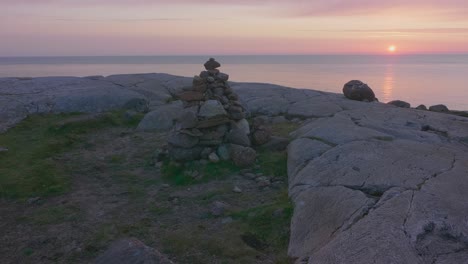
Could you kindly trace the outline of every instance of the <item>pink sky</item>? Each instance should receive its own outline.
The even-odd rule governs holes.
[[[337,54],[346,53],[385,54],[389,45],[395,45],[398,53],[468,53],[468,0],[395,0],[391,1],[369,0],[297,0],[293,1],[279,0],[242,0],[238,1],[206,0],[18,0],[0,0],[0,56],[50,56],[73,55],[137,55],[274,54]]]

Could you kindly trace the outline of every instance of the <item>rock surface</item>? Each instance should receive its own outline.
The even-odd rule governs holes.
[[[303,89],[292,89],[276,85],[252,83],[229,83],[250,116],[284,116],[304,120],[301,127],[292,134],[293,140],[288,147],[289,194],[295,205],[291,228],[289,255],[302,263],[464,263],[468,257],[468,226],[466,222],[468,202],[468,118],[435,112],[395,107],[377,102],[365,103],[347,99],[343,95]],[[123,107],[132,100],[147,100],[150,111],[145,119],[155,116],[162,117],[176,111],[163,110],[178,102],[168,103],[188,87],[197,87],[197,79],[158,74],[119,75],[102,78],[74,78],[68,77],[23,79],[13,78],[0,78],[0,129],[5,130],[32,113],[55,112],[77,110],[99,112]],[[255,161],[255,152],[248,147],[238,146],[231,147],[227,144],[212,149],[207,155],[216,151],[220,159],[232,158],[240,163],[250,164]],[[169,150],[182,160],[199,158],[205,147],[175,148]],[[229,119],[214,119],[207,125],[223,127]],[[165,127],[170,130],[176,118],[171,116]],[[261,186],[267,184],[267,180],[258,182]],[[207,124],[197,124],[199,130]],[[197,133],[195,128],[189,133]]]
[[[372,89],[366,84],[361,81],[357,80],[351,80],[344,85],[343,89],[343,93],[345,97],[352,100],[361,101],[371,102],[376,100],[375,95]]]
[[[398,100],[394,100],[389,102],[386,104],[392,105],[403,108],[409,108],[411,107],[410,103],[404,101]]]

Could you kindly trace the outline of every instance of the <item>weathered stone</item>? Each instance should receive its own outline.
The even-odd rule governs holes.
[[[250,126],[247,120],[245,119],[243,119],[236,122],[233,122],[231,123],[231,127],[234,129],[238,129],[243,130],[246,135],[249,135],[250,133]]]
[[[266,143],[271,139],[272,133],[270,129],[264,128],[266,129],[262,129],[256,130],[252,133],[252,143],[256,145],[262,145]]]
[[[446,108],[448,107],[442,104],[438,104],[440,105],[434,105],[429,107],[429,111],[437,112],[441,112],[445,113],[450,112],[448,108]]]
[[[182,111],[183,111],[183,106],[181,101],[177,101],[170,104],[159,106],[152,111],[146,114],[142,120],[138,125],[137,130],[142,131],[156,131],[160,132],[167,131],[173,128],[174,124]]]
[[[428,110],[426,106],[422,104],[418,106],[417,105],[416,109],[421,110]]]
[[[244,129],[233,129],[227,134],[226,139],[228,143],[230,143],[243,146],[249,147],[251,144],[248,134],[246,134]]]
[[[246,118],[246,116],[245,112],[240,112],[242,113],[230,113],[230,117],[235,120],[241,120]]]
[[[222,65],[213,58],[210,58],[204,65],[206,70],[213,70],[218,68]]]
[[[214,201],[211,206],[210,211],[212,215],[218,217],[223,215],[228,207],[229,206],[225,203],[220,201]]]
[[[231,121],[226,117],[218,117],[209,119],[206,120],[202,120],[198,122],[197,128],[206,128],[218,126],[224,124],[228,123]]]
[[[251,166],[255,163],[256,157],[256,151],[253,149],[249,147],[240,146],[240,145],[231,144],[230,147],[230,155],[233,161],[237,166],[242,167],[246,167]]]
[[[217,140],[213,139],[215,140],[201,140],[199,141],[199,145],[204,146],[217,146],[223,143],[223,141],[221,139]]]
[[[217,163],[221,160],[220,159],[218,156],[215,152],[213,152],[209,154],[208,159],[208,160],[213,163]]]
[[[193,91],[201,93],[204,93],[207,89],[207,85],[203,83],[204,84],[195,85],[192,87]]]
[[[216,76],[220,71],[218,69],[215,69],[211,70],[207,70],[211,76]]]
[[[127,239],[122,239],[111,244],[109,248],[94,261],[94,264],[107,264],[111,263],[116,264],[128,264],[132,263],[147,264],[170,264],[174,263],[165,256],[153,248],[147,246],[139,240],[132,238]]]
[[[386,104],[392,105],[403,108],[410,108],[411,106],[410,104],[404,101],[398,100],[393,100],[395,101],[391,101]]]
[[[204,103],[200,108],[198,115],[203,118],[210,118],[222,116],[226,116],[227,114],[223,106],[219,101],[215,100],[209,100],[204,102]]]
[[[203,93],[202,92],[192,91],[187,91],[178,95],[178,96],[180,100],[189,102],[194,101],[201,101],[205,98]]]
[[[172,145],[176,147],[185,148],[191,148],[198,144],[199,140],[197,137],[195,137],[182,133],[177,133],[173,134],[168,138],[168,142]]]
[[[179,130],[179,133],[189,135],[189,136],[201,138],[204,134],[199,130],[195,128],[193,129],[185,129]]]
[[[0,145],[0,152],[8,152],[8,148],[4,147],[1,147]]]
[[[227,82],[229,78],[229,75],[224,73],[222,73],[220,72],[217,76],[218,79],[222,81]]]
[[[217,155],[218,155],[220,159],[225,161],[230,159],[230,154],[229,145],[225,144],[221,144],[223,145],[219,145],[219,147],[217,149]]]
[[[197,116],[194,112],[190,111],[185,111],[178,117],[177,122],[178,128],[183,129],[193,128],[197,126],[198,122],[198,120]]]
[[[243,112],[243,108],[239,106],[230,105],[228,109],[229,113],[239,113]]]
[[[194,76],[193,81],[194,82],[192,82],[194,86],[205,84],[205,81],[199,76]]]
[[[371,88],[366,84],[361,81],[357,80],[352,80],[345,84],[343,88],[343,94],[344,94],[346,98],[353,100],[362,101],[366,101],[371,102],[375,100],[375,95]]]
[[[239,100],[239,98],[237,94],[232,93],[227,96],[229,100],[235,101]]]
[[[206,80],[209,76],[209,72],[207,71],[202,71],[199,76],[204,80]]]
[[[218,88],[213,89],[213,93],[218,96],[220,96],[220,97],[224,95],[224,89],[222,87],[218,87]]]

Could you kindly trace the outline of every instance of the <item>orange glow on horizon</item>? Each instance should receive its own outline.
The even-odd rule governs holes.
[[[388,47],[388,51],[391,53],[394,53],[396,50],[397,49],[395,45],[392,45]]]

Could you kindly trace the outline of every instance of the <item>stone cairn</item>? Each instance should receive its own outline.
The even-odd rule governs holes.
[[[193,78],[193,85],[177,95],[184,105],[184,110],[176,121],[175,129],[168,138],[169,158],[178,161],[187,161],[205,159],[215,163],[221,160],[232,160],[236,165],[244,167],[252,165],[256,158],[256,151],[251,148],[250,131],[249,123],[246,119],[246,112],[239,100],[238,95],[233,92],[228,83],[229,75],[219,71],[220,63],[211,57],[204,65],[206,70]]]

